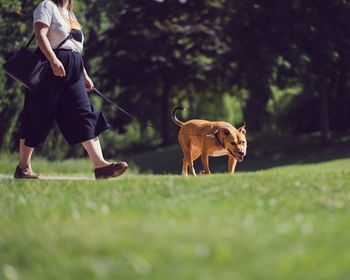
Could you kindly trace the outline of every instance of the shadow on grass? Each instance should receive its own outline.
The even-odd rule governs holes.
[[[332,138],[332,143],[326,146],[321,145],[317,134],[312,135],[296,136],[291,136],[287,138],[278,138],[258,137],[248,142],[248,146],[247,155],[244,161],[238,164],[236,170],[239,171],[254,171],[295,164],[317,163],[336,159],[340,159],[350,157],[350,135],[341,135]],[[157,149],[153,151],[128,156],[129,160],[143,173],[164,174],[180,174],[182,166],[182,153],[180,147],[177,145],[169,147]],[[210,157],[210,167],[212,172],[226,172],[227,166],[227,156],[220,157]],[[196,172],[199,172],[202,168],[200,158],[195,161]]]

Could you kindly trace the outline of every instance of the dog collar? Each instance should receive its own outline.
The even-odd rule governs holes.
[[[218,133],[220,131],[216,131],[214,134],[215,139],[218,145],[224,148],[225,148],[223,144],[222,142],[221,144],[220,138],[219,140]]]

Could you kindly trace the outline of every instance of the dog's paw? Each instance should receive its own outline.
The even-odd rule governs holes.
[[[199,173],[199,175],[208,175],[211,174],[205,171],[205,170],[201,170]]]

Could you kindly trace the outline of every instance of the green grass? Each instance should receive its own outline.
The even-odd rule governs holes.
[[[58,279],[231,279],[348,279],[350,272],[350,234],[350,158],[323,162],[296,164],[254,172],[240,172],[233,175],[220,174],[185,178],[173,175],[138,175],[134,172],[129,173],[117,180],[107,181],[17,181],[5,179],[0,180],[0,279],[27,279],[31,280]],[[90,174],[92,168],[86,160],[62,162],[56,165],[37,158],[34,163],[37,168],[50,174]],[[0,160],[1,173],[12,174],[14,161],[9,155]]]
[[[33,169],[40,174],[45,175],[58,175],[93,176],[93,168],[91,162],[87,158],[73,159],[68,159],[60,161],[49,161],[43,158],[39,157],[33,156]],[[12,154],[3,154],[0,158],[0,174],[12,175],[15,169],[18,162],[18,155]],[[137,167],[132,163],[129,172],[136,174],[138,171]],[[113,160],[118,160],[117,158]]]

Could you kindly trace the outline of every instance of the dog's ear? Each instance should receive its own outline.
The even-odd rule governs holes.
[[[246,129],[245,128],[246,124],[244,123],[241,127],[237,129],[239,132],[245,135],[246,133]]]
[[[221,130],[225,136],[231,135],[229,134],[231,133],[230,130],[227,128],[222,128]]]

